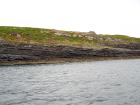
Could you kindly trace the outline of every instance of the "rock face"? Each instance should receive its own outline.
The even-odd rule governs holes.
[[[0,54],[0,61],[16,61],[16,60],[20,61],[24,61],[36,59],[36,57],[24,55],[19,55],[5,54]]]
[[[119,48],[125,48],[133,50],[140,50],[140,43],[130,43],[128,44],[119,44],[114,46],[114,47]]]
[[[46,46],[32,45],[22,44],[18,45],[6,43],[1,43],[0,46],[0,61],[20,61],[37,60],[47,60],[49,58],[62,58],[85,57],[123,57],[136,56],[140,56],[140,50],[134,50],[134,48],[133,46],[133,50],[126,50],[114,49],[110,49],[106,48],[98,50],[96,49],[80,48],[68,46]]]

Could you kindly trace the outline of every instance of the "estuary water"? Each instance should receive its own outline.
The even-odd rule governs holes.
[[[0,105],[140,105],[140,59],[135,59],[131,60],[113,60],[101,61],[85,62],[73,63],[57,64],[53,64],[45,65],[47,64],[37,65],[33,65],[11,66],[0,66]]]

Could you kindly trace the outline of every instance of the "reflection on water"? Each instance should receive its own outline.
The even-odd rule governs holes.
[[[88,62],[79,63],[59,64],[44,65],[12,66],[1,66],[0,69],[0,105],[140,105],[140,59],[135,60],[120,60]]]

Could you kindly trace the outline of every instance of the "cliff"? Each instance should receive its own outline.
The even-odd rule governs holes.
[[[59,59],[66,58],[66,59],[73,58],[87,58],[104,57],[140,57],[140,38],[135,38],[127,36],[121,35],[98,35],[94,32],[93,31],[87,32],[81,32],[65,31],[50,29],[29,28],[25,27],[2,27],[1,25],[0,30],[0,61],[1,63],[6,62],[10,62],[15,61],[13,62],[26,61],[38,61],[43,60],[46,62],[52,59],[59,58]]]

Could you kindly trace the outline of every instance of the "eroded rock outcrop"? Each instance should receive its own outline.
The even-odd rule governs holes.
[[[127,44],[118,44],[113,47],[120,48],[124,48],[134,50],[140,50],[140,43],[131,43]]]
[[[20,45],[15,44],[5,43],[6,42],[0,44],[0,61],[19,61],[36,60],[41,60],[45,59],[45,60],[49,58],[65,58],[88,57],[123,57],[136,56],[140,56],[140,50],[134,50],[112,49],[107,48],[101,49],[95,49],[83,48],[68,46],[45,46],[35,45],[19,44]]]

